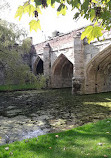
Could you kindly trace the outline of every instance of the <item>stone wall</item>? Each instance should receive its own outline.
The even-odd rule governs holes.
[[[86,87],[85,92],[88,93],[95,93],[111,91],[111,70],[110,72],[111,64],[111,44],[106,48],[104,49],[100,52],[94,57],[92,59],[86,66],[85,69],[85,89]]]
[[[36,45],[34,47],[35,51],[33,55],[32,56],[32,69],[34,73],[38,73],[33,70],[37,67],[38,60],[40,59],[43,61],[44,69],[44,74],[48,80],[49,87],[54,88],[72,87],[72,90],[73,94],[77,93],[81,94],[86,93],[86,94],[93,93],[97,93],[102,92],[111,91],[111,33],[108,37],[107,31],[104,35],[106,38],[104,41],[100,39],[100,41],[95,40],[89,45],[85,39],[82,42],[80,39],[81,32],[83,31],[83,27],[82,29],[74,31],[70,33],[63,35],[55,37],[52,39]]]

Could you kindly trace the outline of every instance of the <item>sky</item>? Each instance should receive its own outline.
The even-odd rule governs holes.
[[[4,9],[3,10],[0,14],[1,18],[7,20],[8,22],[12,22],[17,24],[21,28],[25,28],[28,32],[28,36],[33,38],[33,44],[35,44],[39,43],[48,39],[48,36],[52,36],[52,32],[54,32],[56,30],[62,33],[66,33],[81,27],[84,26],[88,25],[90,22],[81,18],[77,21],[74,21],[73,19],[74,13],[75,12],[71,11],[70,6],[69,7],[66,15],[65,16],[59,15],[61,16],[57,16],[57,14],[56,9],[54,9],[50,7],[41,11],[44,13],[41,15],[39,15],[41,26],[42,29],[36,32],[34,31],[30,32],[29,29],[29,23],[32,18],[29,17],[28,14],[23,15],[22,19],[19,22],[18,18],[15,19],[14,17],[17,9],[19,5],[21,5],[27,0],[5,0],[9,2],[10,6],[10,8]],[[4,0],[0,0],[2,1],[0,3],[4,2]]]

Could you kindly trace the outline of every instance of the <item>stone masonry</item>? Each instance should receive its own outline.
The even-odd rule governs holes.
[[[105,40],[100,39],[100,41],[94,40],[96,41],[91,42],[91,44],[88,44],[86,39],[85,38],[82,42],[80,38],[82,31],[85,29],[83,28],[63,35],[57,36],[51,39],[41,43],[34,46],[33,45],[32,57],[31,62],[32,60],[32,70],[35,75],[36,75],[40,72],[42,72],[45,76],[46,77],[48,82],[48,86],[51,88],[61,88],[72,87],[72,93],[75,94],[86,94],[104,92],[111,91],[111,32],[107,33],[106,31],[104,34]],[[39,70],[41,66],[42,69],[43,67],[43,72]]]

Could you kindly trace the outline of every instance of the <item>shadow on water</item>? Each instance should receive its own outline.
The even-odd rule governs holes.
[[[20,140],[26,138],[32,137],[43,134],[51,132],[55,132],[73,128],[73,127],[80,126],[86,123],[90,122],[94,122],[98,120],[106,118],[111,116],[111,92],[98,94],[88,95],[75,96],[71,95],[71,91],[67,89],[61,90],[60,90],[30,91],[3,93],[0,93],[0,135],[3,139],[1,143],[1,144],[6,143],[6,135],[7,135],[9,140],[7,140],[7,141],[11,142],[16,140]]]

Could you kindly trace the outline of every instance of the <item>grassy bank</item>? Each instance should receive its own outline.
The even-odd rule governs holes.
[[[74,128],[74,129],[59,133],[48,134],[46,135],[40,136],[37,138],[30,139],[21,141],[22,142],[15,142],[11,144],[2,146],[0,146],[0,158],[11,158],[9,157],[18,158],[88,158],[86,157],[93,158],[102,158],[106,157],[111,158],[111,119],[105,119],[107,120],[100,121],[96,123],[90,123],[80,127]],[[10,148],[7,150],[6,146]]]
[[[12,91],[16,91],[21,90],[21,91],[26,90],[33,90],[41,88],[38,86],[40,85],[32,84],[24,84],[22,85],[0,85],[0,92]]]

